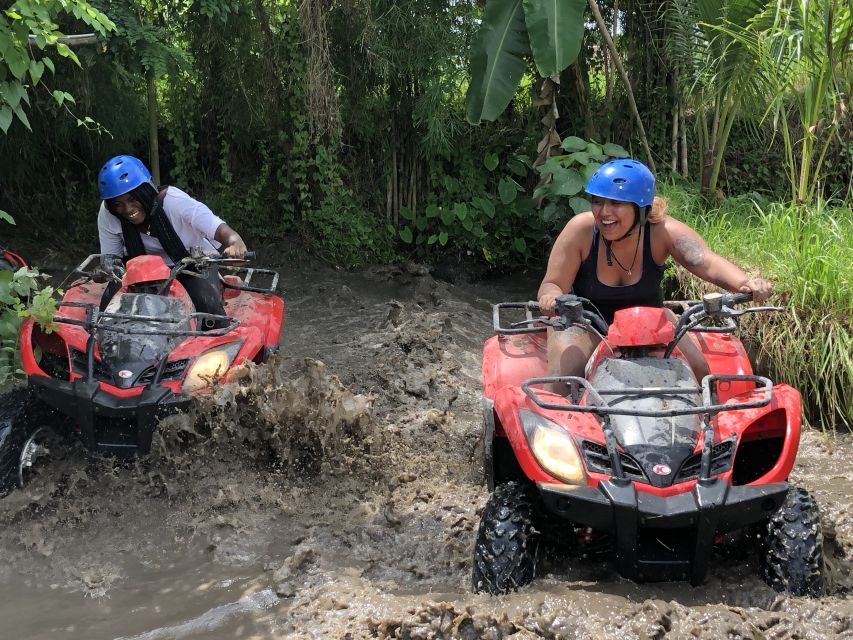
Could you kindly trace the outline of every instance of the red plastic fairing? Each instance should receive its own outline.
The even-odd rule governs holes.
[[[170,270],[161,256],[143,255],[131,259],[127,262],[126,271],[122,279],[122,285],[126,288],[133,285],[146,282],[164,281],[169,278]]]
[[[519,386],[523,381],[533,377],[547,376],[546,340],[544,332],[535,334],[517,334],[509,336],[498,335],[487,339],[484,345],[482,365],[482,379],[484,383],[484,394],[486,398],[494,399],[497,391],[506,386]]]
[[[775,465],[766,473],[749,484],[762,484],[786,481],[794,464],[799,444],[801,429],[801,397],[798,391],[785,384],[780,384],[773,387],[771,403],[766,407],[719,413],[716,422],[720,441],[737,434],[739,442],[774,437],[784,437],[784,442],[782,451]],[[763,394],[759,392],[752,392],[731,400],[733,402],[760,399]]]
[[[500,389],[495,399],[495,413],[503,424],[506,437],[524,474],[533,482],[566,484],[554,478],[540,467],[529,447],[518,413],[518,409],[528,409],[567,429],[577,443],[581,440],[590,440],[600,444],[604,443],[603,433],[597,419],[591,414],[546,410],[536,406],[517,386]],[[633,482],[636,490],[662,497],[666,497],[690,491],[696,483],[695,479],[672,486],[659,488],[639,482]],[[602,481],[610,479],[609,475],[587,471],[588,479],[585,486],[595,487]],[[561,396],[539,390],[538,395],[544,399],[557,403],[565,401]],[[729,480],[731,472],[719,475],[724,482]]]
[[[251,327],[259,331],[265,346],[271,346],[279,344],[284,314],[284,302],[280,297],[250,292],[241,292],[239,296],[227,301],[225,306],[226,314],[240,319],[242,327]]]
[[[708,365],[711,374],[720,375],[752,375],[753,371],[750,361],[743,345],[737,337],[727,334],[700,332],[691,332],[697,343]],[[731,398],[754,389],[755,384],[747,382],[720,382],[717,388],[720,400],[724,402]]]
[[[21,346],[21,357],[23,369],[26,375],[39,375],[47,377],[47,375],[39,366],[35,359],[32,347],[32,332],[36,322],[31,318],[25,318],[21,324],[19,332],[19,343]]]
[[[28,268],[27,264],[22,257],[6,249],[2,249],[0,252],[0,256],[12,265],[19,268],[24,267]]]
[[[647,307],[633,307],[616,311],[614,315],[614,321],[610,326],[607,336],[607,341],[613,346],[637,346],[666,345],[674,339],[674,326],[667,316],[663,308]]]

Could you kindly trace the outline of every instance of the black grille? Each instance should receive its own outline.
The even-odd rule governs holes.
[[[161,381],[174,381],[182,378],[189,362],[189,358],[167,362]],[[87,358],[85,352],[71,348],[72,365],[75,372],[87,376]],[[94,376],[96,380],[113,384],[113,378],[107,366],[95,357],[94,362]],[[135,381],[135,386],[148,385],[153,379],[158,366],[154,365],[144,370]]]
[[[715,475],[727,471],[731,466],[733,458],[734,448],[734,440],[728,440],[718,443],[712,447],[711,460],[711,475]],[[692,479],[698,477],[701,469],[701,452],[693,455],[684,462],[676,477],[675,482],[680,482]]]
[[[187,359],[167,362],[165,366],[163,375],[160,381],[172,381],[181,379],[187,367],[189,360]],[[142,372],[136,382],[137,385],[149,384],[153,379],[156,372],[156,366],[152,366]]]
[[[582,446],[583,454],[589,469],[596,472],[613,475],[612,465],[609,454],[605,446],[591,441],[583,441]],[[626,453],[620,452],[619,457],[625,477],[641,481],[648,482],[645,474],[636,460]]]
[[[75,372],[84,376],[88,376],[88,370],[87,357],[86,353],[74,348],[70,348],[72,367]],[[94,358],[94,364],[93,371],[95,380],[112,383],[112,377],[109,370],[104,363],[96,358]]]

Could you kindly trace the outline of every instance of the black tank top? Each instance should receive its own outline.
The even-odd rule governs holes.
[[[597,277],[597,266],[600,234],[596,225],[593,229],[593,236],[589,255],[581,264],[573,285],[574,294],[589,299],[601,312],[607,322],[612,323],[615,311],[626,308],[637,306],[663,307],[663,295],[661,286],[665,265],[658,265],[652,255],[649,223],[645,224],[644,232],[642,262],[642,273],[639,281],[635,284],[611,286],[604,284]]]

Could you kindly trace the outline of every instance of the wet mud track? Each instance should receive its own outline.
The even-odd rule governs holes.
[[[490,301],[529,298],[536,283],[521,280],[457,286],[438,281],[416,266],[376,268],[355,275],[294,259],[281,272],[287,310],[281,357],[200,401],[190,414],[163,421],[150,458],[123,464],[88,456],[77,447],[61,453],[29,488],[0,500],[0,638],[214,638],[516,638],[808,638],[853,637],[850,569],[853,558],[853,437],[805,433],[793,480],[812,491],[820,505],[827,543],[829,594],[820,600],[785,597],[766,587],[757,576],[756,558],[748,554],[715,557],[706,585],[697,588],[682,583],[641,585],[620,579],[609,564],[593,559],[543,563],[540,578],[517,594],[497,597],[470,594],[471,550],[487,492],[481,481],[478,453],[480,430],[480,348],[491,329]]]

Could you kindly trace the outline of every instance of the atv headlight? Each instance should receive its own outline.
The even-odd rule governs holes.
[[[530,448],[541,467],[557,478],[569,484],[582,485],[586,483],[586,473],[579,453],[572,438],[565,429],[540,415],[529,410],[521,409],[519,415]]]
[[[239,351],[242,342],[233,342],[205,352],[193,362],[184,380],[182,387],[183,391],[194,391],[213,384],[225,374]]]

